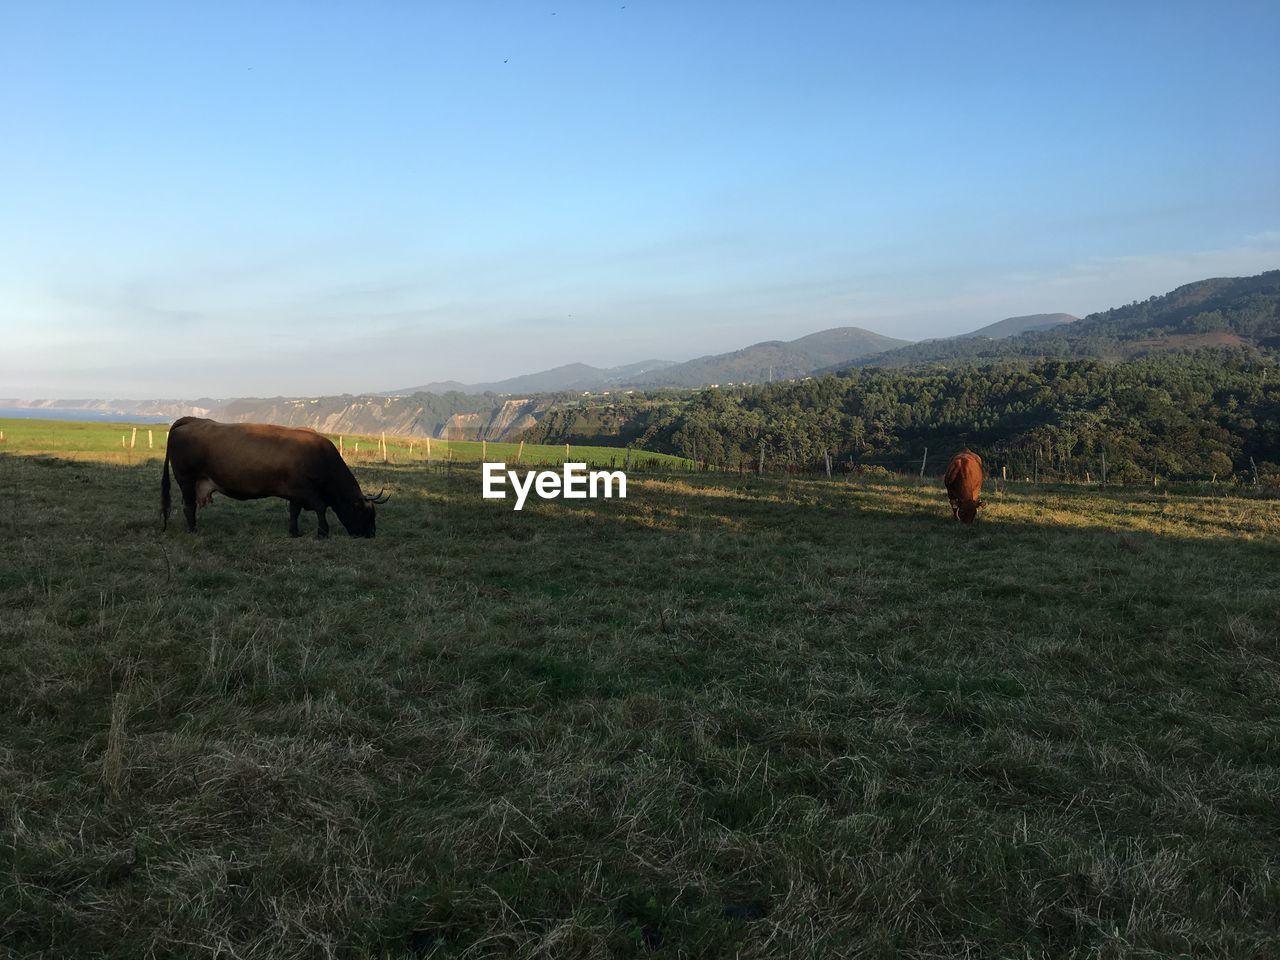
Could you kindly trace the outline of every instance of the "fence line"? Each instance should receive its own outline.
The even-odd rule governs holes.
[[[1117,476],[1116,464],[1101,453],[1094,457],[1042,456],[1039,450],[982,452],[986,477],[995,481],[1036,485],[1137,486],[1162,486],[1173,483],[1249,484],[1255,486],[1280,485],[1280,480],[1275,474],[1263,475],[1252,457],[1249,467],[1229,474],[1174,471],[1154,456],[1143,466],[1133,459],[1128,459],[1125,471]],[[697,461],[692,469],[707,472],[753,473],[764,476],[846,479],[853,477],[882,474],[924,482],[928,477],[940,482],[951,457],[929,458],[927,451],[920,457],[847,457],[843,460],[835,460],[828,449],[822,449],[815,458],[799,458],[789,455],[769,455],[763,444],[755,454],[739,454],[732,462]]]
[[[940,482],[950,457],[931,457],[926,446],[918,459],[913,455],[870,457],[846,454],[844,460],[829,445],[818,449],[812,459],[773,449],[763,441],[756,450],[732,454],[733,460],[666,459],[632,445],[610,448],[614,452],[596,454],[602,447],[564,443],[563,459],[549,456],[541,467],[580,461],[590,467],[666,473],[721,472],[770,476],[824,478],[835,481],[871,475],[890,475],[924,482],[928,477]],[[1032,445],[982,451],[987,478],[999,483],[1062,484],[1094,486],[1160,486],[1175,483],[1200,483],[1274,488],[1280,484],[1272,465],[1248,456],[1248,467],[1204,473],[1177,471],[1159,456],[1130,452],[1116,463],[1104,450],[1088,456],[1072,455],[1063,449]],[[483,436],[474,440],[387,436],[385,432],[361,441],[347,447],[343,434],[334,435],[340,455],[352,464],[431,464],[439,462],[479,463],[490,459],[489,440]],[[522,466],[526,455],[526,440],[498,442],[505,448],[494,452],[491,460]],[[122,454],[132,462],[140,428],[133,426],[119,437]],[[148,450],[167,447],[167,430],[158,439],[144,426]],[[558,444],[542,444],[543,452],[558,448]]]

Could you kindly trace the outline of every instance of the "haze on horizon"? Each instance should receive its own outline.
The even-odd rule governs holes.
[[[27,4],[7,8],[0,37],[0,95],[8,144],[0,154],[0,397],[307,395],[387,389],[438,380],[486,381],[576,361],[608,366],[654,357],[679,360],[849,324],[908,339],[955,334],[1016,314],[1064,311],[1081,316],[1206,277],[1251,274],[1280,266],[1280,130],[1273,99],[1280,88],[1280,6],[1265,2],[1032,5],[584,2],[318,5]]]

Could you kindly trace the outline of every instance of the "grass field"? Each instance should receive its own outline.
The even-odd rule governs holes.
[[[4,435],[0,453],[47,455],[127,465],[163,458],[167,426],[9,418],[0,418],[0,434]],[[529,465],[560,464],[566,460],[566,446],[493,442],[410,439],[390,436],[386,438],[387,460],[393,464],[431,464],[448,461],[477,463],[484,459]],[[611,447],[577,446],[569,448],[569,460],[596,466],[628,467],[634,470],[673,470],[691,466],[687,460],[665,454],[636,450]],[[347,434],[341,436],[344,456],[353,464],[382,463],[381,437]],[[325,434],[338,444],[339,434]]]
[[[632,477],[627,501],[484,502],[476,467],[359,464],[362,484],[392,491],[374,540],[287,538],[284,503],[214,500],[195,535],[158,529],[158,464],[0,456],[0,955],[56,957],[1275,957],[1280,939],[1280,505],[1277,501],[1169,496],[1158,492],[1006,491],[973,529],[953,522],[940,489],[882,481],[857,484],[690,475]]]

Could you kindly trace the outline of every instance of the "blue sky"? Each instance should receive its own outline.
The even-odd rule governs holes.
[[[1144,4],[561,2],[540,3],[7,4],[0,13],[0,397],[308,395],[394,388],[441,379],[488,380],[572,361],[609,365],[653,357],[680,359],[850,323],[910,339],[956,333],[1018,313],[1100,310],[1207,276],[1248,274],[1280,266],[1280,3]]]

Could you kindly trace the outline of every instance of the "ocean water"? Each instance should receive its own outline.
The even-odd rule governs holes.
[[[74,408],[50,408],[0,407],[0,418],[12,418],[124,423],[151,424],[168,424],[171,418],[159,416],[147,416]]]

